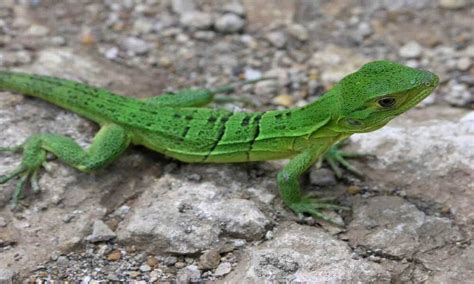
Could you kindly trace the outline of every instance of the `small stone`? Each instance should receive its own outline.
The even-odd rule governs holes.
[[[134,279],[139,277],[141,274],[141,272],[139,271],[129,271],[128,274],[131,278],[135,278]]]
[[[239,16],[244,17],[245,15],[245,8],[240,3],[236,2],[233,2],[226,4],[222,9],[223,12],[228,13],[232,13]]]
[[[49,34],[49,30],[48,27],[40,25],[32,25],[25,31],[25,35],[29,36],[42,37],[46,36]]]
[[[151,271],[151,267],[147,264],[144,264],[139,267],[140,271],[144,272],[148,272]]]
[[[119,49],[117,47],[114,47],[107,49],[104,54],[106,58],[110,60],[114,60],[117,59],[119,53]]]
[[[244,76],[245,80],[256,80],[262,78],[262,72],[259,70],[258,70],[251,68],[245,68],[244,71]]]
[[[255,93],[257,96],[262,95],[262,96],[275,94],[278,90],[279,89],[279,85],[277,80],[264,80],[266,81],[261,81],[256,84],[255,87]]]
[[[173,256],[167,256],[169,257],[165,257],[164,261],[163,259],[164,264],[170,266],[170,265],[174,265],[176,264],[178,260],[177,257]]]
[[[0,268],[0,283],[15,283],[15,278],[16,274],[13,270],[2,268]]]
[[[288,33],[300,41],[306,41],[309,39],[309,35],[307,30],[304,26],[297,24],[293,24],[288,27]]]
[[[440,0],[440,7],[447,9],[459,9],[464,7],[467,6],[468,2],[467,0]]]
[[[178,271],[178,272],[176,276],[176,281],[179,283],[185,283],[196,282],[200,280],[201,276],[201,272],[198,268],[198,267],[194,265],[190,265]]]
[[[192,11],[196,10],[196,8],[195,1],[183,0],[172,0],[171,3],[171,8],[174,13],[179,14],[183,14],[183,13]]]
[[[232,268],[232,267],[231,263],[227,262],[222,262],[217,268],[214,274],[214,276],[219,277],[221,277],[231,272]]]
[[[212,18],[211,14],[197,11],[189,11],[191,12],[186,12],[182,15],[180,19],[180,23],[184,26],[191,29],[207,29],[211,27],[212,25]]]
[[[81,43],[85,45],[92,45],[95,41],[95,39],[93,35],[88,31],[81,35]]]
[[[233,33],[241,31],[244,28],[245,24],[245,20],[240,17],[237,15],[229,13],[227,13],[217,19],[215,23],[215,27],[217,31],[225,33]]]
[[[200,256],[199,261],[199,268],[206,270],[214,269],[219,265],[221,257],[219,251],[216,249],[212,249],[207,251],[202,255]]]
[[[116,236],[115,232],[112,231],[104,222],[100,220],[96,220],[93,225],[93,230],[92,234],[87,237],[86,236],[86,240],[95,243],[93,242],[107,241],[115,238]]]
[[[211,31],[198,31],[194,33],[193,37],[199,40],[202,40],[209,41],[214,39],[216,35],[215,32]]]
[[[6,218],[0,217],[0,227],[6,227],[8,223],[7,222],[5,219]]]
[[[273,31],[275,32],[271,32],[266,35],[266,39],[274,46],[278,48],[282,48],[286,45],[287,41],[287,39],[286,35],[282,32],[278,31]]]
[[[451,91],[447,92],[446,91],[446,96],[444,98],[447,102],[455,106],[463,107],[467,105],[473,101],[474,99],[467,87],[467,85],[453,81],[451,81],[447,84]]]
[[[179,261],[181,262],[176,262],[175,265],[176,268],[180,269],[186,267],[186,263],[184,262]]]
[[[148,265],[153,268],[156,267],[159,263],[157,258],[153,256],[148,256],[147,261],[147,265]]]
[[[309,176],[311,184],[319,186],[332,186],[337,184],[335,174],[330,170],[326,168],[322,168],[316,169],[318,168],[313,167],[310,172]]]
[[[462,71],[466,71],[471,67],[472,63],[471,59],[468,57],[462,57],[458,59],[457,64],[457,69]]]
[[[112,261],[116,261],[120,259],[121,259],[122,254],[121,254],[120,250],[115,250],[113,251],[109,254],[107,256],[107,260]]]
[[[356,31],[356,35],[357,35],[359,39],[363,39],[369,36],[373,33],[373,31],[369,23],[365,22],[361,22],[358,26]]]
[[[408,58],[416,58],[420,56],[422,52],[422,48],[417,42],[413,41],[412,41],[410,42],[409,42],[402,47],[400,48],[399,53],[401,57]]]
[[[285,94],[281,94],[283,95],[279,95],[272,100],[272,103],[279,106],[290,107],[294,105],[294,99],[292,96]]]
[[[121,41],[120,46],[127,51],[133,54],[142,55],[146,53],[151,49],[151,45],[145,41],[139,38],[135,37],[128,37]]]
[[[352,185],[348,187],[346,191],[350,194],[354,195],[358,194],[363,190],[359,187],[354,185]]]

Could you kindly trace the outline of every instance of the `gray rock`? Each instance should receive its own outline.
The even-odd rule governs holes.
[[[284,48],[287,42],[287,37],[285,33],[280,31],[274,31],[269,33],[265,36],[268,41],[274,46],[278,48]]]
[[[232,268],[232,267],[231,263],[227,262],[224,262],[220,264],[219,265],[215,271],[214,274],[214,276],[219,277],[226,275],[231,272]]]
[[[121,47],[128,52],[133,53],[131,54],[141,55],[145,54],[151,49],[151,45],[147,42],[139,38],[135,37],[127,37],[121,41],[120,44]]]
[[[309,174],[311,184],[319,186],[331,186],[336,185],[336,178],[334,173],[330,169],[322,168],[317,169],[316,167],[312,167]]]
[[[469,70],[470,66],[471,68],[472,63],[471,59],[468,57],[462,57],[458,59],[457,64],[456,66],[458,70],[465,71]]]
[[[474,94],[471,93],[468,88],[465,84],[459,83],[454,80],[451,80],[448,84],[448,91],[445,96],[444,99],[452,105],[457,106],[463,107],[468,105],[470,102],[474,101]]]
[[[49,33],[49,28],[45,26],[41,25],[32,25],[25,31],[25,35],[29,36],[38,37],[43,37],[48,35]]]
[[[368,161],[359,167],[367,176],[374,188],[400,188],[405,190],[408,196],[434,201],[448,207],[460,223],[472,222],[474,217],[470,200],[474,200],[474,190],[459,190],[472,188],[472,181],[474,177],[474,148],[471,143],[474,139],[474,112],[468,112],[442,107],[429,107],[421,109],[412,110],[381,129],[372,133],[353,135],[350,139],[359,146],[357,151],[374,153],[378,159]],[[436,112],[436,116],[429,115]]]
[[[234,1],[232,2],[227,4],[222,7],[222,11],[226,13],[232,13],[241,17],[244,17],[245,15],[245,7],[238,2]]]
[[[423,51],[421,46],[415,41],[410,41],[412,42],[409,42],[400,48],[399,53],[400,56],[406,58],[416,58],[420,56],[422,52]]]
[[[151,267],[147,264],[144,264],[139,267],[140,271],[144,272],[148,272],[151,271]]]
[[[462,239],[459,229],[448,219],[428,216],[412,204],[397,196],[380,196],[362,200],[353,205],[353,220],[349,226],[347,235],[353,247],[362,246],[373,251],[400,259],[414,257],[416,253],[430,250]]]
[[[337,239],[320,228],[299,225],[292,223],[282,223],[276,231],[274,238],[260,245],[247,250],[244,258],[230,275],[225,280],[229,282],[250,283],[259,283],[265,281],[301,282],[310,283],[314,282],[327,283],[341,283],[349,279],[355,282],[363,282],[390,283],[390,274],[378,264],[363,260],[356,260],[351,258],[351,251],[347,244]]]
[[[309,34],[307,30],[304,26],[297,24],[292,24],[287,29],[289,34],[297,39],[297,40],[302,41],[307,41],[309,38]]]
[[[240,31],[244,28],[245,24],[245,20],[234,14],[228,13],[219,17],[215,22],[215,27],[217,31],[225,33],[234,33]]]
[[[13,271],[9,269],[4,268],[0,268],[0,283],[15,283],[17,279],[16,278],[16,273]]]
[[[144,246],[150,249],[171,253],[191,254],[207,249],[218,240],[220,235],[235,236],[250,240],[260,239],[265,234],[266,228],[270,222],[255,205],[252,201],[235,198],[229,198],[223,199],[224,192],[228,192],[229,188],[222,188],[208,182],[197,182],[178,180],[166,174],[137,200],[134,208],[120,225],[117,231],[120,240]],[[234,185],[240,189],[241,185]]]
[[[100,220],[96,220],[93,225],[93,231],[91,235],[86,238],[86,240],[95,243],[93,242],[107,241],[115,238],[116,236],[115,232],[112,231],[104,222]]]
[[[202,29],[207,29],[211,27],[213,23],[212,15],[208,13],[197,11],[190,11],[182,14],[180,18],[180,22],[183,26],[193,30]]]
[[[195,0],[172,0],[171,3],[171,8],[173,12],[177,14],[181,14],[192,11],[196,10],[196,4]]]
[[[459,9],[465,7],[469,4],[470,1],[466,0],[440,0],[439,3],[440,7],[447,9]]]
[[[198,267],[194,265],[190,265],[178,271],[176,278],[177,283],[181,284],[185,283],[196,282],[200,280],[201,276],[201,272],[198,268]]]
[[[210,249],[200,256],[199,261],[199,268],[206,270],[214,269],[219,265],[221,257],[220,255],[220,251],[216,249]]]
[[[7,223],[6,219],[0,216],[0,227],[6,227],[8,223]]]

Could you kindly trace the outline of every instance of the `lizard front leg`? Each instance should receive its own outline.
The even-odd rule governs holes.
[[[286,205],[296,213],[306,213],[323,220],[332,222],[330,219],[320,212],[320,209],[332,208],[335,209],[347,209],[343,207],[328,203],[318,199],[304,196],[301,193],[299,183],[299,178],[325,151],[327,147],[316,144],[297,155],[292,159],[289,162],[277,175],[277,180],[282,198]]]
[[[23,153],[22,160],[19,166],[9,174],[0,176],[0,184],[5,183],[14,178],[19,177],[18,183],[12,199],[14,207],[16,206],[28,181],[30,181],[33,191],[39,191],[38,180],[38,171],[45,162],[47,152],[54,154],[58,159],[75,168],[85,172],[89,172],[104,166],[116,159],[128,146],[131,140],[126,130],[119,126],[114,124],[109,124],[102,127],[95,137],[90,147],[86,151],[82,148],[72,139],[64,136],[53,134],[35,134],[28,138],[24,144],[14,147],[0,149],[4,151],[16,151],[21,150]]]

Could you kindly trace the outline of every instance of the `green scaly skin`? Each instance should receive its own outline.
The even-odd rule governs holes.
[[[71,81],[51,77],[10,72],[0,72],[0,89],[30,96],[37,97],[76,113],[99,124],[101,128],[88,149],[82,149],[73,139],[53,134],[35,134],[19,147],[4,150],[23,150],[23,158],[19,167],[10,174],[0,177],[0,183],[4,183],[13,178],[20,177],[13,199],[16,204],[26,183],[30,180],[33,189],[38,190],[38,171],[45,161],[48,152],[53,154],[63,162],[81,171],[89,172],[107,165],[118,157],[130,144],[143,146],[178,160],[191,163],[230,163],[284,159],[290,159],[289,163],[279,172],[277,178],[282,198],[286,205],[296,213],[308,213],[319,218],[328,219],[319,212],[324,208],[340,208],[319,200],[303,196],[300,191],[298,179],[314,162],[328,151],[331,146],[355,133],[368,132],[381,128],[395,117],[413,107],[431,93],[438,84],[438,77],[430,72],[411,68],[388,61],[375,61],[365,65],[355,73],[348,75],[318,100],[305,106],[286,110],[248,113],[206,108],[201,107],[211,102],[216,92],[232,90],[228,88],[212,90],[183,90],[173,94],[166,94],[145,100],[140,100],[114,94],[106,90]]]

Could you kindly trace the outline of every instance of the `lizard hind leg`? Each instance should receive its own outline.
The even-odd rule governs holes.
[[[113,124],[103,125],[100,131],[96,135],[92,143],[88,149],[84,149],[71,138],[55,134],[36,134],[32,136],[21,146],[23,153],[22,161],[18,167],[10,173],[0,177],[0,184],[5,183],[14,178],[19,178],[12,200],[14,208],[16,206],[26,186],[30,184],[33,191],[39,191],[38,176],[38,172],[46,161],[46,153],[51,153],[61,161],[81,171],[89,172],[104,166],[116,159],[128,146],[131,140],[128,132],[120,126]]]

